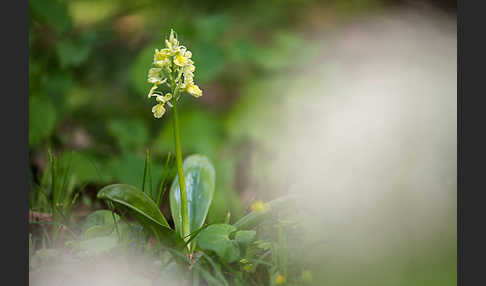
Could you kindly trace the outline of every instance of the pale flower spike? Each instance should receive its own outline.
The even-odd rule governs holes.
[[[153,64],[155,67],[149,69],[147,81],[153,85],[148,94],[148,98],[155,96],[157,103],[152,109],[155,118],[161,118],[166,110],[164,106],[166,103],[171,107],[170,99],[178,100],[181,92],[185,92],[197,98],[202,96],[202,91],[194,82],[194,75],[195,67],[192,58],[192,53],[185,47],[180,45],[173,29],[171,30],[169,38],[165,40],[166,47],[160,50],[155,48]],[[170,88],[170,92],[165,95],[161,92],[156,91],[158,87],[165,83]]]

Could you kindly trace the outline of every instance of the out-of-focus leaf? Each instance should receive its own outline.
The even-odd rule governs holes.
[[[72,40],[60,42],[58,45],[57,50],[60,60],[61,66],[78,66],[85,61],[88,57],[91,51],[92,45],[96,37],[94,33],[86,33],[81,36],[81,38],[75,41]]]
[[[56,71],[48,74],[46,79],[46,83],[45,87],[48,94],[59,95],[65,96],[65,92],[72,88],[74,84],[74,80],[70,74],[65,72]]]
[[[197,243],[201,249],[206,250],[214,251],[224,262],[230,263],[236,261],[240,256],[240,251],[238,243],[234,240],[230,239],[230,234],[237,230],[234,226],[226,224],[213,224],[204,229],[197,237]]]
[[[112,175],[112,180],[125,184],[133,185],[141,187],[143,174],[144,157],[134,153],[124,153],[119,157],[114,157],[107,163],[106,168]]]
[[[113,218],[113,214],[115,216],[115,220],[118,222],[121,218],[116,214],[109,210],[97,210],[89,215],[85,218],[84,223],[82,229],[83,232],[90,228],[90,227],[97,226],[113,225],[115,223]]]
[[[52,103],[49,98],[45,97],[37,96],[29,96],[29,145],[34,146],[39,144],[45,139],[49,137],[53,131],[55,127],[57,114],[55,109]]]
[[[199,42],[189,49],[193,52],[193,58],[195,63],[196,69],[194,78],[197,83],[204,84],[210,82],[220,75],[224,70],[225,62],[225,58],[221,47],[211,43]]]
[[[70,28],[71,28],[72,23],[66,3],[66,1],[58,0],[30,0],[29,3],[30,8],[34,15],[34,17],[39,17],[43,21],[59,32],[63,32]]]
[[[196,154],[188,157],[184,160],[183,167],[187,194],[190,230],[191,233],[201,228],[206,218],[213,197],[215,186],[215,171],[213,166],[209,160],[204,156]],[[182,216],[181,215],[181,202],[178,176],[176,176],[172,184],[170,191],[170,203],[171,211],[176,230],[180,235],[181,231]]]
[[[92,102],[91,102],[93,95],[89,90],[77,85],[71,89],[67,95],[66,102],[66,108],[70,111],[75,110],[79,108],[85,108],[89,106]]]
[[[72,152],[68,153],[61,158],[61,164],[70,164],[70,175],[73,181],[74,185],[78,186],[86,183],[95,182],[99,182],[99,183],[107,181],[107,174],[104,174],[104,167],[103,169],[104,162],[103,160],[87,152],[80,151],[78,152]]]
[[[230,59],[236,61],[251,61],[256,52],[256,47],[254,43],[249,41],[241,40],[239,40],[234,43],[231,43],[231,46],[228,46]]]
[[[254,53],[253,60],[265,69],[271,70],[275,70],[289,68],[299,64],[299,57],[294,56],[306,53],[302,51],[304,43],[304,40],[300,38],[297,34],[280,32],[276,33],[274,41],[272,46],[264,48],[260,48]]]
[[[142,146],[147,142],[148,138],[148,130],[146,125],[144,121],[137,119],[113,119],[108,122],[107,128],[110,135],[114,137],[117,144],[124,150],[134,150]]]
[[[180,116],[182,151],[184,153],[197,153],[206,154],[211,158],[222,139],[222,129],[216,117],[209,112],[197,109],[183,111]],[[153,145],[153,152],[157,154],[165,154],[174,150],[173,134],[173,128],[168,120],[163,126],[163,128],[156,138]]]
[[[83,232],[82,236],[82,240],[86,240],[91,239],[96,237],[107,236],[114,232],[115,227],[114,223],[110,225],[95,225],[90,227]]]
[[[144,166],[144,156],[134,153],[125,152],[119,157],[114,157],[106,164],[104,170],[100,170],[104,173],[101,175],[108,177],[113,181],[136,186],[140,188],[142,187],[142,183]],[[151,162],[152,182],[153,187],[158,185],[158,174],[162,174],[162,166],[155,162]]]
[[[197,31],[196,35],[197,35],[199,39],[203,40],[206,42],[214,42],[218,40],[224,34],[225,30],[228,26],[229,21],[229,17],[225,14],[217,14],[213,15],[205,15],[197,19],[195,27]]]
[[[66,104],[68,100],[66,96],[74,85],[75,80],[70,73],[66,72],[61,72],[57,71],[50,73],[46,74],[45,79],[45,84],[43,93],[47,95],[51,98],[54,105],[55,105],[59,115],[61,117],[68,114],[65,108]]]
[[[228,112],[224,122],[225,132],[235,140],[239,140],[244,138],[256,141],[263,144],[268,144],[269,148],[273,146],[270,135],[281,130],[284,126],[278,121],[271,121],[267,118],[278,118],[281,114],[283,104],[282,97],[285,91],[285,87],[287,86],[285,78],[270,78],[263,80],[254,80],[246,84],[242,91],[242,96],[239,97],[232,110]]]
[[[238,244],[240,248],[241,254],[241,256],[244,256],[248,247],[248,246],[250,243],[254,238],[256,234],[256,231],[247,231],[243,230],[241,231],[237,231],[235,235],[235,239]]]
[[[111,16],[119,10],[121,5],[115,1],[94,1],[88,0],[82,1],[69,1],[69,10],[71,14],[73,19],[74,25],[79,26],[89,26],[97,23]]]

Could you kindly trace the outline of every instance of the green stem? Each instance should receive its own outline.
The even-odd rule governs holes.
[[[177,100],[175,98],[173,101],[173,125],[175,142],[176,156],[176,162],[178,174],[178,180],[180,188],[181,206],[181,217],[182,221],[181,226],[181,237],[185,240],[187,240],[190,231],[189,226],[188,203],[187,198],[186,187],[182,163],[182,157],[180,139],[180,134],[178,114],[177,104]],[[173,97],[177,96],[175,93]]]
[[[111,210],[112,217],[116,231],[119,241],[121,241],[121,235],[118,226],[118,221],[116,220],[115,213],[115,208],[112,202],[108,202],[109,209]]]

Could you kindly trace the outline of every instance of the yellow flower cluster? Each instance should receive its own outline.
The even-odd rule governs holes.
[[[202,95],[202,91],[193,81],[195,68],[194,63],[191,58],[193,54],[185,47],[180,45],[173,30],[171,30],[169,38],[165,40],[166,47],[160,50],[155,48],[153,64],[155,67],[151,68],[148,73],[148,82],[153,84],[148,94],[149,98],[155,95],[157,104],[152,109],[155,118],[161,118],[166,110],[164,106],[166,103],[171,106],[170,100],[173,98],[177,100],[180,92],[186,92],[197,98]],[[162,92],[157,91],[157,87],[164,84],[168,86],[172,93],[163,94]]]

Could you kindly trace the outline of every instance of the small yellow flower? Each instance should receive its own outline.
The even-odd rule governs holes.
[[[183,51],[184,57],[188,59],[189,60],[192,56],[192,52],[191,52],[184,47],[183,46]],[[191,62],[190,60],[190,64],[193,64],[192,60]]]
[[[166,81],[167,79],[162,80],[162,69],[160,68],[152,68],[149,70],[148,77],[148,82],[151,83],[156,84],[160,84]]]
[[[169,40],[165,40],[167,48],[171,51],[175,51],[178,47],[179,43],[176,37],[175,36],[174,31],[175,30],[171,29],[171,34],[170,32]]]
[[[185,72],[184,75],[184,84],[182,85],[187,86],[187,85],[192,83],[194,82],[193,78],[194,76],[192,72]]]
[[[161,49],[160,51],[157,49],[155,49],[154,60],[153,64],[161,68],[166,67],[169,65],[170,65],[170,52],[166,47],[165,49]]]
[[[254,211],[257,212],[265,212],[269,207],[269,205],[268,204],[263,202],[259,200],[252,204],[250,208]]]
[[[198,86],[193,83],[188,83],[186,86],[186,92],[187,92],[196,98],[202,96],[202,91]]]
[[[280,274],[278,274],[275,280],[275,284],[278,285],[280,285],[286,282],[286,278]]]
[[[253,268],[253,264],[246,264],[243,266],[243,270],[247,272],[252,272]]]
[[[180,54],[182,53],[177,53],[174,58],[174,64],[178,65],[178,66],[182,67],[186,65],[188,63],[187,58],[186,58],[182,55]]]
[[[160,103],[154,106],[153,105],[152,111],[154,115],[155,118],[161,118],[165,112],[164,104]]]
[[[174,57],[174,64],[178,65],[176,66],[184,67],[187,65],[192,65],[193,62],[190,59],[192,55],[193,54],[184,47],[181,47],[176,53]]]
[[[185,66],[183,71],[185,75],[187,73],[193,73],[195,70],[195,66],[193,64],[189,64]]]

